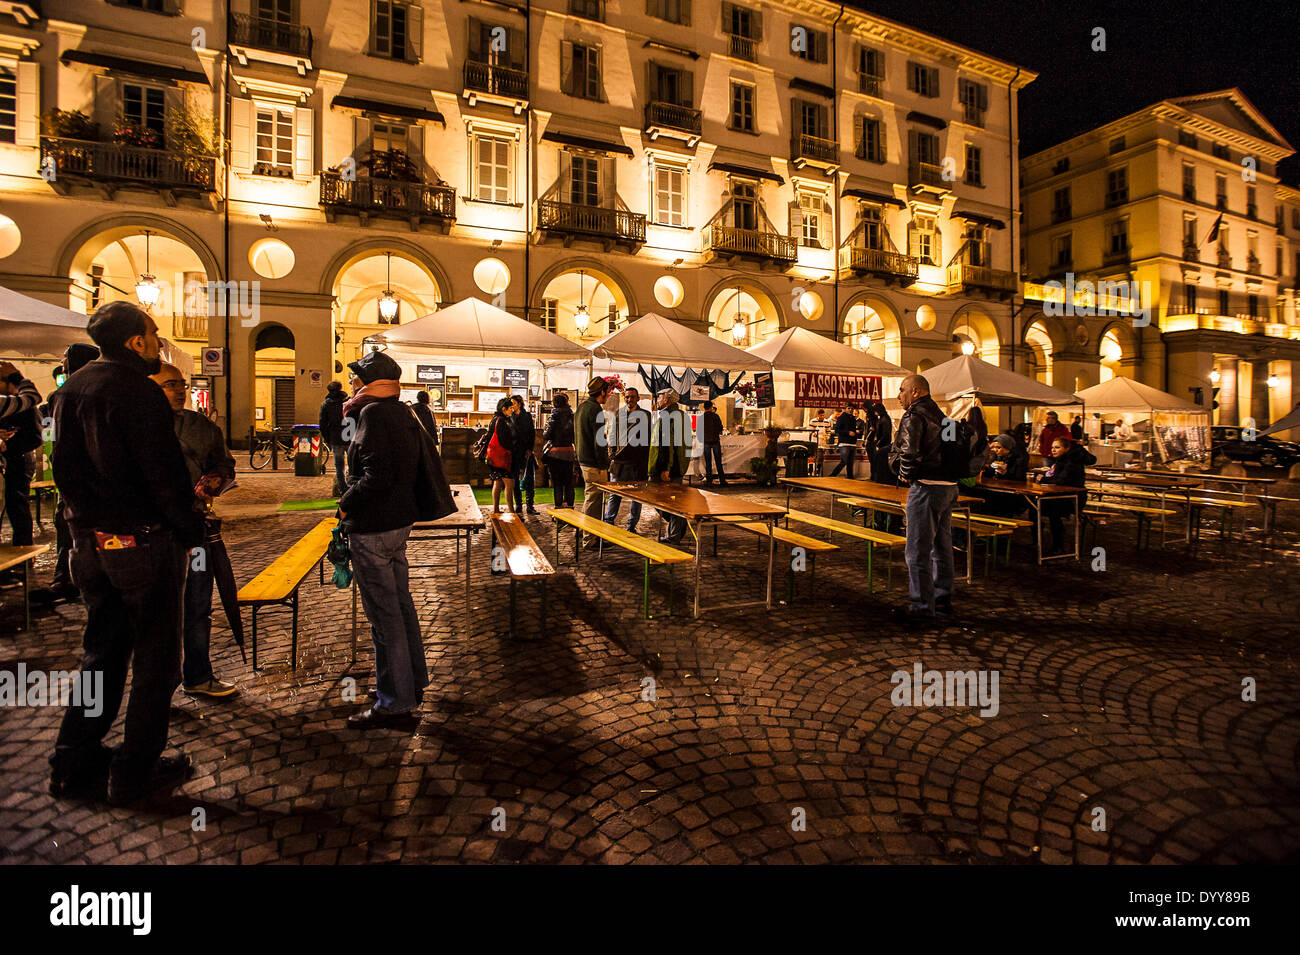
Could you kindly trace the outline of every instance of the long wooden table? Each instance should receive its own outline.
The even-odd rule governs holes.
[[[695,539],[695,581],[694,616],[698,617],[701,611],[700,600],[701,569],[703,556],[701,526],[708,523],[726,522],[728,518],[741,517],[775,526],[778,519],[786,513],[786,509],[776,505],[752,501],[736,496],[720,494],[682,485],[650,482],[593,482],[592,487],[653,508],[661,512],[685,519]],[[775,535],[768,534],[769,549],[765,600],[721,605],[702,609],[715,610],[763,605],[771,610]]]
[[[854,496],[897,505],[905,507],[909,491],[907,487],[889,485],[863,480],[828,476],[804,478],[780,478],[781,483],[787,485],[787,510],[789,506],[789,498],[791,487],[828,493],[830,497],[828,516],[832,517],[837,496]],[[953,512],[965,512],[967,537],[966,560],[967,565],[966,582],[971,582],[973,578],[973,555],[972,550],[973,536],[970,524],[970,505],[980,503],[981,498],[958,494]]]
[[[470,597],[471,537],[486,527],[486,520],[474,496],[472,487],[467,484],[450,485],[453,495],[453,501],[457,506],[457,511],[437,520],[413,524],[410,540],[428,541],[454,539],[456,543],[456,567],[460,566],[460,543],[463,538],[465,559],[464,570],[466,607],[469,608]],[[438,565],[410,565],[422,568]]]
[[[1173,472],[1165,473],[1122,471],[1108,470],[1107,473],[1116,474],[1121,476],[1109,477],[1101,474],[1098,479],[1108,484],[1116,484],[1140,488],[1159,494],[1161,510],[1166,510],[1166,498],[1171,491],[1183,495],[1183,502],[1187,508],[1187,530],[1183,542],[1190,544],[1191,540],[1192,520],[1191,492],[1201,486],[1199,478],[1190,478]],[[1166,515],[1161,515],[1162,533],[1162,548],[1167,542]],[[1099,495],[1105,492],[1099,491]]]
[[[1262,532],[1265,545],[1270,545],[1278,500],[1270,495],[1270,486],[1277,483],[1278,479],[1269,477],[1220,475],[1201,472],[1179,472],[1160,469],[1144,470],[1098,467],[1096,471],[1108,473],[1123,473],[1127,475],[1169,477],[1192,479],[1205,484],[1229,484],[1228,493],[1238,493],[1244,503],[1252,487],[1260,492],[1254,495],[1262,510]],[[1207,491],[1219,493],[1216,488],[1206,488]]]
[[[999,478],[995,479],[981,475],[978,485],[989,490],[1022,495],[1035,512],[1035,536],[1038,562],[1040,566],[1047,560],[1079,559],[1081,537],[1079,495],[1086,495],[1086,488],[1071,486],[1035,483],[1029,480],[1022,482]],[[1074,553],[1044,556],[1042,542],[1042,503],[1045,498],[1069,496],[1074,503],[1075,528]]]

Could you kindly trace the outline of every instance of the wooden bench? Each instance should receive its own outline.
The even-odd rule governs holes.
[[[38,526],[43,527],[42,512],[42,499],[47,496],[55,498],[57,503],[58,491],[54,480],[41,480],[31,482],[29,494],[35,501],[35,518]]]
[[[761,522],[751,521],[741,517],[723,517],[720,522],[754,534],[760,539],[770,537],[790,546],[792,550],[796,547],[803,548],[809,560],[810,578],[810,596],[815,592],[815,557],[818,552],[836,551],[840,549],[838,545],[794,532],[787,529]],[[792,559],[789,567],[787,585],[787,604],[793,604],[794,596],[794,564]],[[715,557],[717,552],[717,529],[720,524],[714,523],[714,551]]]
[[[644,560],[643,591],[643,614],[646,619],[651,619],[649,598],[651,566],[664,565],[668,567],[670,579],[669,614],[673,611],[675,584],[673,569],[676,564],[694,562],[693,556],[666,544],[650,539],[570,508],[553,508],[547,514],[553,520],[556,534],[556,563],[560,565],[560,525],[565,524],[575,529],[575,567],[580,565],[581,554],[580,535],[586,533],[636,554]]]
[[[32,545],[18,545],[0,546],[0,573],[21,566],[22,570],[24,617],[23,631],[30,629],[30,569],[35,558],[50,549],[50,544],[36,544]]]
[[[323,560],[338,519],[331,517],[321,521],[254,578],[238,590],[237,601],[239,606],[249,605],[252,609],[253,670],[258,670],[257,629],[258,608],[273,605],[289,606],[292,612],[292,646],[291,665],[295,670],[298,632],[298,593],[300,585],[313,567],[320,566],[320,581],[324,582]]]
[[[973,544],[982,544],[985,551],[985,573],[987,577],[996,563],[997,543],[1001,539],[1006,541],[1005,553],[1007,564],[1010,565],[1011,543],[1016,527],[997,521],[984,519],[981,515],[962,515],[954,514],[951,518],[951,525],[954,530],[968,531]],[[959,550],[958,536],[954,535],[954,544]]]
[[[1234,510],[1253,506],[1248,502],[1237,499],[1220,499],[1200,496],[1188,498],[1186,502],[1191,511],[1190,518],[1191,531],[1190,532],[1192,553],[1195,553],[1196,546],[1200,540],[1200,532],[1203,511],[1207,508],[1222,508],[1220,527],[1220,550],[1225,553],[1227,542],[1231,537]]]
[[[509,573],[510,626],[508,635],[514,639],[516,632],[516,598],[517,584],[521,581],[537,583],[541,590],[541,618],[544,637],[547,614],[547,583],[556,571],[528,530],[520,515],[506,512],[489,515],[493,538],[491,556],[493,573]]]
[[[868,542],[868,566],[869,592],[874,592],[874,551],[876,546],[887,547],[891,556],[893,547],[905,545],[906,541],[905,537],[806,512],[795,510],[789,510],[786,515],[787,523],[791,520]],[[892,561],[887,563],[887,588],[892,585]]]
[[[1135,516],[1137,523],[1137,550],[1144,549],[1143,538],[1145,530],[1146,547],[1150,545],[1150,534],[1153,518],[1176,515],[1176,510],[1149,505],[1133,504],[1115,501],[1094,501],[1086,505],[1085,515],[1091,511],[1094,518],[1100,511],[1110,515],[1125,514]]]

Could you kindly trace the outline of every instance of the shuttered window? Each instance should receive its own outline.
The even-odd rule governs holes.
[[[293,145],[293,110],[288,108],[259,106],[256,112],[255,166],[259,171],[292,173],[294,156]]]
[[[908,62],[908,89],[925,97],[934,98],[939,96],[939,82],[938,69],[934,67],[928,67],[915,62]]]
[[[17,77],[15,72],[7,66],[0,66],[0,142],[12,144],[16,142],[17,120]]]
[[[475,197],[483,201],[506,203],[511,202],[511,161],[512,143],[507,139],[482,135],[474,135]]]
[[[679,226],[686,226],[686,171],[680,167],[661,165],[656,165],[655,170],[655,222],[660,225]]]

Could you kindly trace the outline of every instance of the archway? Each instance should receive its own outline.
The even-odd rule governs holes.
[[[295,424],[294,400],[295,396],[295,338],[289,328],[279,324],[262,324],[250,333],[250,344],[254,361],[253,392],[253,423],[259,429],[274,427],[288,428]]]
[[[740,348],[750,348],[782,332],[782,315],[766,291],[749,283],[738,282],[717,290],[709,305],[706,315],[709,335]]]
[[[1121,362],[1124,356],[1124,350],[1116,329],[1112,328],[1103,334],[1099,343],[1099,382],[1104,382],[1120,375]]]
[[[578,343],[596,341],[621,327],[630,317],[629,302],[622,285],[612,276],[600,269],[577,265],[554,274],[541,289],[541,313],[544,328]]]
[[[1024,340],[1026,346],[1027,374],[1041,383],[1049,385],[1053,385],[1053,343],[1045,328],[1040,323],[1033,323],[1025,332]]]
[[[343,377],[340,367],[360,357],[362,339],[376,333],[379,325],[397,325],[412,321],[435,311],[443,300],[443,292],[436,277],[425,264],[394,249],[364,251],[338,271],[332,289],[333,299],[332,312],[335,341],[335,377]]]
[[[984,361],[993,364],[1000,364],[1000,339],[996,325],[985,313],[973,307],[967,306],[960,309],[954,314],[950,334],[952,345],[952,355],[972,354]]]
[[[901,364],[901,330],[897,317],[887,303],[874,298],[863,297],[849,305],[845,311],[842,326],[845,344],[895,364]]]

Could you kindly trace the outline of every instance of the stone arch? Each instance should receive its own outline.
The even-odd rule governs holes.
[[[884,345],[871,353],[897,364],[901,364],[901,349],[904,335],[902,321],[892,302],[875,290],[865,289],[851,295],[841,310],[837,328],[844,343],[856,348],[863,347],[860,341],[853,338],[867,329],[861,328],[864,306],[874,312],[878,318],[884,334]]]
[[[972,339],[976,347],[975,356],[992,364],[999,364],[1001,337],[996,324],[991,317],[976,304],[969,303],[957,309],[950,318],[946,336],[950,341],[960,334]]]
[[[729,303],[734,305],[737,289],[750,300],[742,313],[748,315],[751,322],[759,322],[768,329],[779,333],[789,327],[791,319],[778,296],[774,295],[765,285],[737,274],[717,281],[705,294],[699,319],[705,326],[706,333],[731,343],[730,336],[724,338],[718,329],[729,330],[732,326],[725,313]],[[759,342],[752,334],[741,347],[750,347]]]
[[[352,242],[333,256],[322,271],[318,291],[324,295],[332,295],[335,284],[342,273],[357,262],[371,256],[388,252],[407,258],[426,271],[437,287],[442,302],[452,302],[457,301],[449,275],[426,249],[405,238],[377,236]]]
[[[597,278],[609,288],[619,310],[631,319],[638,318],[645,313],[641,310],[632,285],[619,270],[611,267],[604,261],[590,257],[579,257],[558,261],[544,270],[534,279],[533,286],[528,293],[528,308],[530,314],[540,314],[546,289],[555,279],[567,274],[582,271]]]
[[[68,277],[80,264],[82,272],[106,246],[124,236],[137,234],[146,230],[167,236],[189,247],[199,259],[209,280],[225,280],[217,258],[204,240],[192,230],[170,219],[154,214],[133,212],[103,216],[89,223],[65,241],[58,254],[55,274]],[[102,238],[102,243],[95,241]]]

